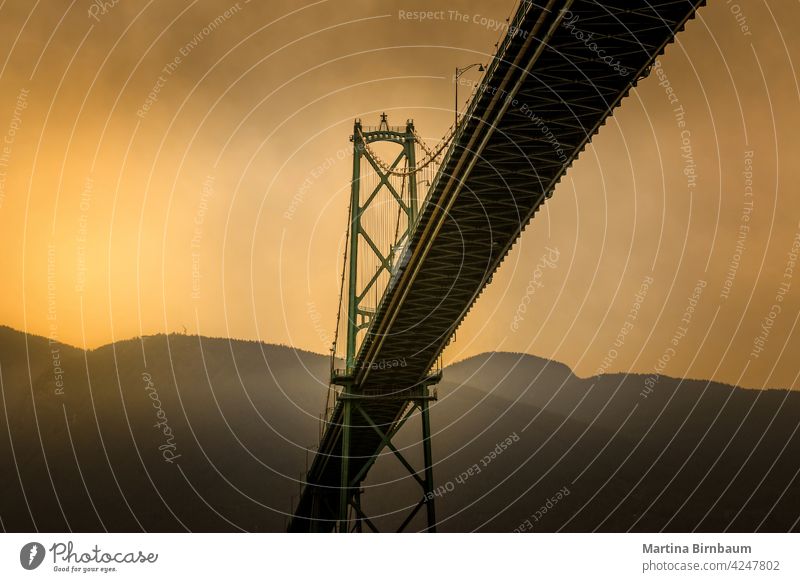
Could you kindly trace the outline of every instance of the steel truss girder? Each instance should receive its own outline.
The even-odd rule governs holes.
[[[476,96],[462,131],[464,136],[448,152],[409,245],[413,252],[404,276],[383,300],[357,358],[365,362],[396,357],[397,353],[415,354],[414,365],[391,373],[395,381],[410,381],[437,356],[516,241],[520,233],[592,137],[635,83],[649,71],[655,58],[692,15],[701,1],[613,1],[600,3],[586,0],[519,7],[531,42],[519,38],[506,41],[482,86],[488,89]],[[593,53],[558,22],[562,6],[571,12],[586,32],[620,40],[602,47],[631,71],[629,76],[620,76],[604,62],[596,62]],[[381,385],[390,374],[366,368],[355,377],[359,383]],[[448,269],[447,265],[470,264],[470,268]],[[585,58],[575,60],[575,51],[582,52]],[[545,136],[551,134],[558,148]]]

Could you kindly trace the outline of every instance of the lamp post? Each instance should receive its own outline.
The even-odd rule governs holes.
[[[479,72],[485,71],[484,66],[480,63],[475,63],[462,67],[455,67],[455,96],[454,119],[454,133],[457,128],[458,118],[458,81],[462,74],[473,68],[477,66]]]

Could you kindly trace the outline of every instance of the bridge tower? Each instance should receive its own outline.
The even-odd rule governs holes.
[[[437,397],[433,386],[439,379],[434,375],[418,386],[365,393],[354,380],[360,347],[386,290],[408,259],[406,251],[419,211],[417,189],[420,176],[415,151],[418,141],[412,120],[407,121],[405,127],[390,126],[384,112],[377,127],[368,128],[356,119],[351,140],[353,144],[353,163],[347,244],[340,302],[340,318],[333,352],[328,410],[332,410],[330,397],[343,409],[340,417],[341,445],[339,451],[340,473],[335,530],[340,532],[361,531],[365,524],[372,530],[378,531],[361,506],[362,482],[386,446],[407,470],[421,490],[421,499],[409,513],[399,530],[404,530],[424,505],[427,516],[426,531],[435,532],[435,516],[429,403]],[[391,441],[404,424],[418,412],[422,429],[421,442],[424,467],[418,472]],[[376,450],[359,452],[357,430],[373,430],[381,442]],[[383,402],[402,412],[390,422],[376,420],[368,411],[381,407]],[[385,162],[376,150],[383,142],[399,145]],[[370,365],[388,367],[405,365],[403,359],[387,362],[377,362]],[[337,352],[345,365],[344,369],[336,369]]]

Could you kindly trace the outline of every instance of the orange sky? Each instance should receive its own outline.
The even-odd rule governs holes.
[[[327,353],[334,327],[351,164],[348,138],[355,116],[373,125],[384,110],[397,125],[412,117],[419,132],[435,142],[452,122],[453,67],[490,59],[502,24],[515,2],[328,1],[314,2],[227,2],[119,3],[102,11],[83,3],[6,1],[0,10],[0,230],[4,284],[0,323],[88,348],[136,335],[172,331],[260,339]],[[793,243],[800,244],[798,84],[793,67],[800,59],[797,3],[737,3],[712,0],[661,59],[661,68],[635,90],[572,169],[514,249],[446,352],[450,361],[488,350],[522,351],[563,361],[582,375],[621,369],[708,378],[749,386],[797,387],[800,301],[800,268],[791,265]],[[401,18],[401,11],[444,9],[444,19],[422,22]]]

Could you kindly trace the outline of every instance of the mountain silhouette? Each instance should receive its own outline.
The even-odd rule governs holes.
[[[0,488],[0,518],[4,531],[284,531],[320,433],[320,419],[328,391],[329,359],[323,355],[259,342],[174,334],[131,339],[86,351],[0,326],[0,405],[0,461],[5,478]],[[751,390],[705,381],[617,374],[581,379],[561,364],[525,354],[489,353],[446,367],[432,411],[438,531],[798,531],[800,452],[800,393],[786,390]],[[363,485],[363,506],[380,530],[395,528],[420,498],[420,489],[391,452],[386,449]],[[414,417],[397,437],[397,447],[413,466],[421,467],[418,418]],[[423,528],[422,515],[408,529]]]

